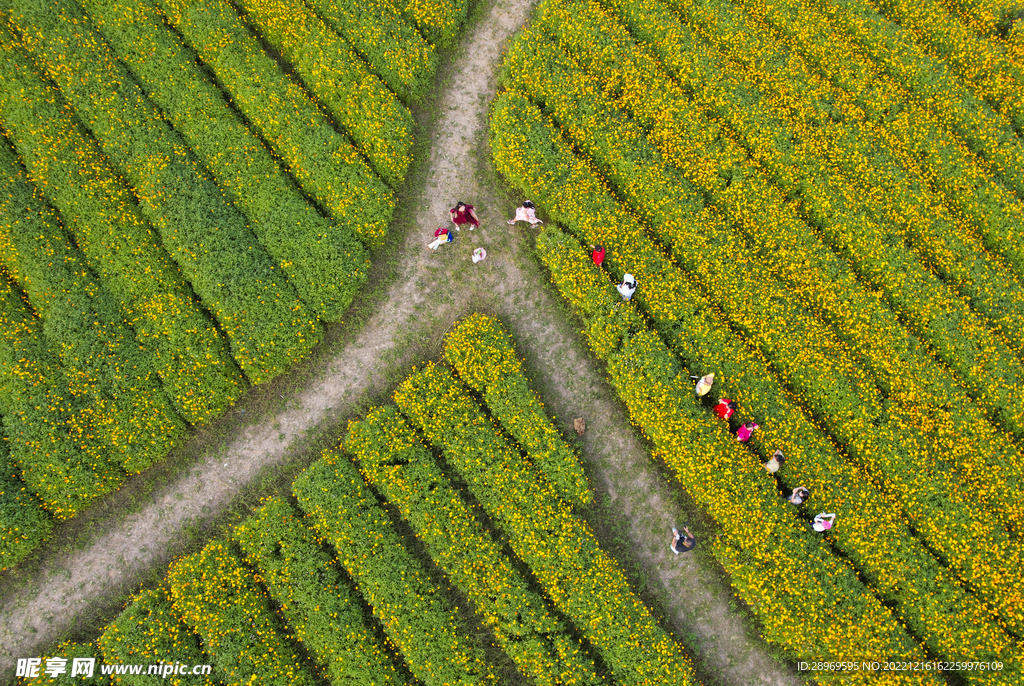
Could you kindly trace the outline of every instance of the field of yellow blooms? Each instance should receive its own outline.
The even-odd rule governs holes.
[[[163,0],[132,3],[115,0],[58,0],[48,3],[2,0],[0,9],[0,250],[0,410],[5,448],[0,490],[0,569],[14,564],[42,542],[56,520],[68,519],[133,475],[162,460],[190,429],[222,415],[250,385],[267,383],[301,359],[319,342],[324,324],[340,320],[366,281],[372,250],[383,243],[410,160],[412,120],[408,105],[423,96],[437,66],[436,48],[452,44],[466,19],[467,3],[321,0],[317,12],[288,0],[255,0],[235,6],[216,0]],[[293,80],[275,60],[292,60]],[[384,49],[381,35],[395,40]]]
[[[704,0],[545,0],[506,53],[501,92],[491,111],[491,146],[497,169],[566,231],[546,225],[536,244],[556,288],[581,318],[590,348],[603,361],[632,417],[685,487],[723,527],[716,551],[739,593],[760,617],[766,637],[800,659],[833,660],[894,640],[893,646],[986,661],[1022,653],[1024,559],[1019,548],[1024,430],[1024,328],[1024,215],[1019,101],[1024,77],[997,36],[979,35],[936,1],[933,13],[902,0],[771,3]],[[739,400],[739,419],[761,425],[745,445],[696,398],[688,376],[716,372],[714,396]],[[995,684],[1021,678],[1021,661],[1014,657],[1003,674],[963,671],[966,681]],[[810,516],[821,510],[839,514],[833,531],[805,538]],[[775,493],[801,484],[812,488],[811,503],[794,508]],[[628,272],[640,283],[632,302],[624,303],[613,287]],[[789,458],[776,479],[760,467],[777,448]],[[590,260],[586,246],[600,243],[608,252],[601,269]],[[764,558],[762,534],[775,541],[776,556]],[[858,581],[849,586],[839,570],[851,562]],[[808,562],[798,570],[779,562],[794,555]],[[812,593],[830,597],[808,613]],[[847,615],[839,598],[860,608]]]

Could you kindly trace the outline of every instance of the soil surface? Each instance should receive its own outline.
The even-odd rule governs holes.
[[[12,677],[15,658],[37,656],[79,625],[112,620],[127,595],[164,574],[168,562],[198,537],[260,481],[314,443],[342,433],[341,421],[365,411],[368,399],[383,399],[411,365],[439,352],[442,334],[458,318],[476,310],[496,314],[511,332],[532,378],[563,431],[569,436],[573,417],[585,417],[588,431],[577,443],[592,480],[598,505],[585,513],[610,551],[625,562],[628,574],[668,627],[691,650],[704,684],[803,684],[790,666],[772,659],[755,626],[722,582],[723,574],[705,548],[677,556],[669,550],[671,525],[688,522],[699,540],[713,534],[660,464],[653,462],[597,364],[532,255],[533,230],[506,224],[520,198],[509,202],[492,167],[486,137],[486,114],[494,93],[503,49],[514,32],[524,24],[533,5],[529,0],[497,0],[474,15],[467,37],[447,66],[442,106],[428,125],[429,153],[421,183],[403,203],[408,214],[397,221],[410,227],[397,254],[396,274],[381,305],[350,340],[308,364],[302,387],[272,389],[281,402],[269,412],[248,411],[244,401],[227,417],[193,437],[189,448],[203,457],[157,478],[144,473],[145,488],[131,484],[69,526],[88,529],[87,544],[48,546],[37,561],[0,577],[0,664],[11,667],[0,678]],[[482,228],[458,233],[456,241],[433,252],[426,247],[436,227],[449,224],[447,211],[458,199],[476,205]],[[485,247],[488,258],[475,265],[470,258],[475,247]]]

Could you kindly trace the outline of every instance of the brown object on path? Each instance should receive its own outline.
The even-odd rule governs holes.
[[[573,425],[575,430],[578,435],[583,436],[585,429],[585,420],[581,417],[573,420]]]

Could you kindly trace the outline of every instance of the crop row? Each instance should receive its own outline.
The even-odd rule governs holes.
[[[81,4],[114,50],[121,56],[154,101],[224,189],[228,191],[249,220],[250,227],[296,289],[302,301],[324,321],[338,321],[366,279],[368,260],[356,233],[383,233],[379,223],[388,214],[370,203],[353,207],[342,222],[333,223],[319,215],[305,199],[257,138],[233,112],[220,91],[196,65],[195,55],[185,48],[149,5],[111,0],[82,0]],[[370,176],[361,165],[339,165],[329,172],[321,159],[313,173],[330,174],[334,184],[348,172],[357,178],[351,185],[359,186],[359,171],[369,180]]]
[[[51,686],[55,685],[64,686],[72,679],[68,676],[72,673],[75,658],[99,660],[100,654],[95,643],[61,642],[50,653],[42,657],[37,676],[33,678],[17,677],[18,686]],[[93,678],[86,678],[81,675],[75,677],[74,681],[87,686],[111,684],[110,678],[99,674],[98,668],[94,673]],[[57,675],[52,675],[46,672],[47,659],[65,660],[65,673]]]
[[[279,497],[265,502],[258,512],[233,530],[232,537],[239,542],[253,568],[257,569],[257,578],[265,585],[296,637],[320,663],[333,686],[398,685],[405,683],[366,621],[358,594],[333,560],[314,539],[314,535],[303,523],[301,514]]]
[[[287,166],[304,191],[321,203],[337,224],[350,224],[365,243],[375,245],[382,242],[393,211],[394,201],[387,187],[373,172],[347,137],[334,130],[330,121],[301,87],[289,81],[246,28],[233,8],[222,2],[171,3],[157,0],[156,5],[210,69],[233,103]]]
[[[968,110],[967,104],[958,97],[960,89],[930,98],[914,93],[911,85],[902,83],[898,75],[890,75],[842,36],[826,14],[805,3],[795,3],[785,0],[769,4],[763,0],[741,0],[737,4],[772,27],[794,51],[805,56],[818,72],[841,89],[854,96],[870,119],[909,132],[918,121],[915,116],[915,109],[926,114],[924,121],[934,120],[963,140],[976,153],[980,150],[984,159],[983,166],[994,165],[1002,179],[1020,195],[1024,189],[1024,167],[1018,166],[1019,142],[1013,142],[1013,134],[990,121],[995,115],[987,108]],[[965,132],[965,127],[976,124],[981,125],[980,129]],[[976,122],[963,122],[964,117],[981,118]],[[720,2],[708,3],[716,11],[721,7]],[[930,74],[919,75],[924,83],[931,78]],[[911,135],[910,141],[920,140],[920,135]],[[936,175],[934,182],[942,185],[942,180]],[[681,6],[682,2],[673,0],[673,6]],[[985,117],[983,111],[987,109],[991,116]],[[937,156],[930,159],[937,161],[942,158]],[[880,53],[879,58],[889,59]]]
[[[162,585],[154,589],[139,592],[114,621],[109,624],[97,640],[97,645],[106,664],[132,664],[183,663],[191,666],[209,663],[198,637],[176,616],[166,587]],[[166,677],[142,674],[119,676],[119,683],[129,686],[156,686],[161,683],[170,686],[191,686],[196,680],[188,676],[170,675]]]
[[[431,45],[441,48],[448,47],[454,44],[467,17],[469,5],[468,0],[397,0],[403,4],[403,11],[417,27],[423,36]]]
[[[806,234],[799,243],[817,245],[813,232],[785,205],[780,194],[747,159],[745,151],[727,137],[720,122],[711,122],[692,106],[682,89],[668,78],[653,59],[631,40],[623,27],[593,2],[586,5],[587,12],[565,10],[576,5],[550,2],[543,6],[548,15],[563,20],[541,24],[557,31],[564,48],[577,59],[606,92],[618,94],[617,104],[631,112],[660,152],[702,192],[746,225],[748,233]],[[881,227],[858,208],[849,188],[837,184],[832,194],[820,199],[818,227],[840,250],[871,290],[878,289],[920,338],[933,347],[983,405],[988,406],[1004,426],[1024,436],[1024,408],[1015,397],[1024,369],[1005,344],[968,306],[906,250],[887,240]],[[824,312],[840,321],[863,317],[867,311],[839,306],[833,296]],[[790,241],[780,252],[782,262],[802,263],[806,256],[792,252]],[[806,189],[828,179],[804,179]],[[601,36],[601,50],[594,49],[595,36]],[[863,325],[863,321],[849,325],[846,330]],[[766,223],[772,225],[773,232],[764,231]],[[814,252],[828,254],[819,247]],[[843,270],[833,276],[841,279]]]
[[[945,6],[978,35],[984,37],[999,37],[1006,38],[1005,34],[1001,36],[1000,25],[1006,13],[1018,7],[1013,0],[942,0],[942,4]]]
[[[239,4],[260,29],[267,41],[285,57],[320,102],[363,152],[376,172],[393,188],[401,185],[411,159],[412,131],[412,114],[376,75],[371,73],[350,45],[327,26],[322,19],[300,0],[240,0]],[[229,27],[233,35],[240,35],[240,24],[226,0],[159,0],[176,24],[182,23],[182,31],[195,35],[205,34],[201,40],[209,47],[211,34]],[[200,17],[212,17],[217,24],[199,25]]]
[[[997,550],[995,566],[1011,570],[1020,568],[1007,531],[1017,529],[1020,504],[1016,494],[1019,469],[1012,449],[970,404],[948,399],[944,417],[934,407],[892,403],[865,377],[842,343],[806,315],[783,286],[751,268],[742,246],[728,239],[728,231],[719,231],[718,240],[710,240],[678,216],[670,233],[659,220],[659,239],[669,244],[703,283],[716,283],[715,306],[723,308],[728,319],[716,322],[712,330],[738,329],[760,348],[751,359],[767,357],[813,413],[817,421],[851,449],[851,454],[906,504],[907,510],[931,544],[946,552],[966,581],[978,582],[988,600],[1012,609],[1004,593],[1013,589],[989,578],[988,567],[969,551]],[[646,285],[636,297],[663,326],[674,326],[691,303],[708,301],[643,236],[643,227],[611,199],[594,172],[574,156],[549,125],[520,101],[520,126],[534,146],[518,148],[508,154],[526,156],[536,164],[567,170],[568,180],[539,179],[515,170],[513,179],[531,195],[545,198],[584,240],[616,247],[622,271],[633,273]],[[599,137],[621,162],[635,152],[641,161],[614,173],[642,216],[651,207],[687,206],[666,190],[665,175],[647,174],[658,167],[628,130],[601,131],[616,115],[610,110],[596,110],[594,118],[573,121],[577,145],[586,149],[594,142],[579,135]],[[532,72],[530,93],[547,94],[546,76],[572,101],[599,105],[599,98],[577,98],[580,81],[550,63]],[[951,470],[940,466],[953,454],[962,455],[962,462]],[[974,484],[970,498],[959,491],[958,479]],[[958,446],[963,434],[978,438],[981,445]],[[714,222],[699,215],[694,225],[709,228]],[[543,138],[552,140],[557,151],[549,154]],[[993,517],[1003,525],[992,527],[985,518]],[[923,433],[920,426],[935,427]]]
[[[609,252],[609,263],[636,275],[644,286],[633,299],[645,306],[674,346],[685,342],[691,358],[704,360],[696,369],[714,369],[734,358],[743,377],[761,386],[778,384],[766,370],[768,363],[760,353],[737,344],[717,309],[673,270],[643,236],[643,228],[612,200],[604,187],[533,108],[513,95],[501,98],[491,123],[495,136],[494,154],[499,169],[532,197],[540,197],[551,210],[553,219],[566,222],[584,241],[603,241]],[[1019,622],[1013,602],[1005,603],[1001,592],[1015,593],[1012,586],[991,579],[991,565],[1007,569],[1020,568],[1003,530],[1000,538],[989,530],[977,537],[960,530],[975,521],[987,531],[991,525],[948,482],[948,474],[936,469],[917,444],[920,438],[902,429],[890,413],[875,415],[838,395],[829,403],[823,389],[816,391],[813,382],[818,370],[809,367],[789,376],[792,382],[820,395],[822,413],[816,415],[815,424],[825,423],[848,443],[848,449],[903,503],[924,533],[932,535],[944,553],[948,551],[966,578],[980,582],[989,591],[986,598],[1007,611],[1007,621]],[[767,402],[764,416],[758,417],[765,428],[766,440],[775,440],[776,410]],[[792,408],[795,401],[808,401],[777,391],[773,400]],[[594,351],[614,350],[602,335]],[[535,170],[560,169],[559,179]],[[959,545],[974,552],[961,556]],[[760,368],[765,379],[752,374]],[[905,440],[913,441],[912,448],[902,445]],[[947,539],[957,537],[955,546]]]
[[[112,457],[129,473],[138,473],[162,459],[184,432],[186,426],[163,393],[151,356],[137,344],[133,331],[124,323],[117,304],[91,273],[78,249],[70,243],[55,213],[40,200],[5,141],[0,140],[0,242],[3,246],[0,261],[21,286],[34,310],[41,316],[43,337],[57,356],[71,392],[94,409],[91,426]]]
[[[191,289],[153,231],[139,216],[130,190],[124,186],[115,170],[68,114],[67,107],[53,89],[45,85],[14,45],[12,36],[0,28],[7,71],[0,72],[0,119],[37,189],[59,213],[66,228],[107,291],[116,299],[124,317],[134,328],[138,345],[148,351],[164,384],[164,388],[184,418],[192,424],[200,424],[220,413],[238,398],[242,378],[230,355],[229,347],[193,297]]]
[[[536,578],[555,606],[567,616],[596,650],[618,684],[687,684],[695,682],[690,661],[666,632],[660,628],[632,590],[617,563],[602,550],[590,530],[531,465],[513,451],[494,423],[486,417],[464,386],[445,368],[432,365],[409,376],[395,391],[394,398],[400,409],[458,472],[494,523],[506,536],[514,553],[531,568]]]
[[[1011,119],[1017,132],[1024,128],[1024,76],[1016,66],[1009,62],[1004,53],[990,38],[974,36],[967,27],[951,14],[936,0],[928,0],[912,3],[907,0],[874,0],[873,7],[912,35],[916,41],[929,47],[955,69],[959,76],[967,82],[975,93]]]
[[[400,649],[412,674],[427,686],[447,684],[494,684],[497,678],[482,651],[450,604],[440,596],[437,588],[429,579],[423,564],[406,549],[385,512],[365,485],[358,471],[344,455],[334,450],[326,450],[319,461],[305,470],[293,484],[293,491],[316,533],[335,547],[338,556],[393,643]]]
[[[212,661],[214,673],[226,683],[252,683],[258,674],[259,683],[277,686],[312,686],[317,680],[285,635],[267,594],[252,578],[252,574],[229,544],[216,540],[209,543],[198,553],[177,560],[171,565],[166,578],[174,614],[192,631],[202,639],[202,645]]]
[[[42,6],[30,0],[6,0],[3,8],[21,32],[22,43],[53,80],[90,129],[105,152],[135,190],[142,214],[156,227],[173,258],[229,338],[236,361],[252,383],[263,383],[283,371],[313,348],[321,332],[288,281],[250,231],[241,212],[231,205],[197,160],[95,33],[79,9],[64,0]]]
[[[23,558],[49,536],[54,524],[52,519],[42,507],[37,497],[26,490],[17,466],[10,453],[8,442],[0,442],[0,571],[7,569]],[[6,375],[0,369],[0,413],[8,410],[8,404],[2,399],[7,393]],[[6,430],[6,422],[0,414],[0,430]],[[0,357],[0,368],[6,363],[4,357]]]
[[[674,257],[705,282],[722,285],[715,298],[726,310],[735,328],[747,333],[790,379],[789,384],[816,399],[816,412],[845,435],[876,431],[874,425],[855,430],[832,409],[844,384],[860,390],[858,400],[880,416],[883,394],[891,400],[886,415],[910,414],[903,424],[934,422],[937,411],[927,405],[941,405],[952,429],[947,435],[935,437],[930,451],[936,461],[958,454],[956,471],[978,490],[991,513],[1012,528],[1022,512],[1014,508],[1016,484],[1024,480],[1017,451],[983,416],[942,366],[934,364],[881,302],[871,301],[873,327],[862,326],[865,308],[855,309],[867,299],[854,282],[836,298],[843,266],[827,250],[800,239],[810,232],[798,222],[775,221],[775,232],[758,231],[768,217],[786,218],[780,197],[773,198],[766,183],[758,184],[765,195],[750,193],[730,197],[725,207],[748,226],[749,241],[736,235],[714,208],[705,207],[700,193],[663,160],[647,137],[595,84],[593,79],[563,53],[541,39],[526,36],[512,47],[507,64],[510,81],[531,97],[544,102],[575,146],[589,154],[635,213],[645,221],[659,242],[670,247]],[[826,302],[846,301],[847,317],[841,330],[849,344],[844,345],[832,332],[809,321],[794,290],[814,309]],[[920,403],[920,392],[911,385],[926,383],[942,395],[918,410],[902,407],[894,413],[891,402]],[[779,282],[747,267],[749,260],[787,277],[786,270],[775,268],[780,256],[801,273]],[[855,369],[829,380],[831,372],[858,365],[846,346],[865,356],[875,379],[860,378]],[[894,375],[909,376],[910,389],[884,394],[883,383]],[[722,148],[713,140],[687,141],[713,154]],[[958,435],[971,435],[979,442],[969,447],[961,445]],[[788,332],[785,337],[766,335],[764,328]],[[743,180],[748,190],[758,182],[749,174]]]
[[[890,246],[912,246],[926,264],[977,311],[984,315],[1018,352],[1024,350],[1024,296],[1019,276],[1024,275],[1024,249],[1019,244],[1007,247],[1001,254],[987,252],[980,232],[962,214],[948,210],[918,174],[908,173],[896,156],[887,154],[885,142],[868,126],[832,120],[815,107],[816,100],[806,85],[799,95],[774,70],[731,59],[728,52],[719,52],[711,43],[718,32],[701,17],[687,25],[674,18],[671,11],[656,0],[620,0],[614,3],[633,35],[655,48],[662,64],[684,90],[692,89],[695,103],[712,117],[718,117],[740,136],[743,144],[788,198],[806,201],[802,213],[810,224],[817,227],[839,251],[848,241],[843,229],[857,213],[874,219],[864,222]],[[723,140],[717,149],[728,148],[731,141]]]
[[[48,512],[58,520],[72,518],[93,499],[117,489],[124,473],[110,457],[105,446],[93,437],[92,414],[94,410],[85,399],[73,395],[55,354],[45,342],[41,323],[9,280],[6,270],[0,267],[0,411],[11,456],[26,486],[38,497]]]
[[[582,465],[547,417],[541,401],[529,387],[509,336],[496,321],[483,315],[473,315],[463,320],[445,338],[444,357],[465,383],[482,396],[490,411],[564,499],[571,504],[588,504],[592,497]]]
[[[554,686],[558,684],[595,684],[599,682],[592,661],[586,658],[581,646],[561,620],[555,616],[503,553],[500,545],[477,520],[403,417],[390,405],[371,410],[364,420],[350,423],[346,447],[356,458],[363,474],[406,519],[433,559],[444,571],[449,580],[462,591],[493,632],[499,645],[525,675],[539,686]]]
[[[310,4],[333,29],[345,37],[352,46],[367,62],[372,70],[407,104],[418,102],[427,92],[437,65],[437,57],[434,49],[402,14],[401,9],[391,0],[363,0],[359,3],[342,0],[311,0]]]

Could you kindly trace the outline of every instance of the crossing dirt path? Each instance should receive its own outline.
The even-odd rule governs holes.
[[[358,333],[331,354],[305,366],[309,380],[294,390],[281,389],[280,409],[246,421],[244,400],[227,420],[195,437],[204,456],[144,492],[127,514],[119,514],[127,496],[115,494],[91,513],[96,530],[86,546],[48,547],[38,563],[0,578],[0,678],[12,677],[14,658],[36,656],[83,622],[107,621],[119,608],[110,603],[164,572],[168,562],[261,478],[327,431],[338,433],[340,422],[365,408],[366,398],[383,397],[406,367],[423,360],[415,355],[439,350],[441,334],[459,317],[476,310],[496,314],[510,330],[549,406],[566,432],[573,416],[584,416],[589,429],[579,443],[601,505],[588,515],[613,549],[627,558],[633,579],[664,611],[667,625],[693,653],[703,682],[742,685],[803,683],[789,667],[772,659],[745,615],[736,609],[710,557],[700,551],[676,557],[668,548],[671,525],[683,522],[685,498],[651,460],[609,387],[531,254],[532,231],[504,223],[513,206],[501,207],[486,141],[486,112],[495,90],[503,46],[528,17],[531,0],[498,0],[476,17],[446,72],[442,106],[426,129],[431,141],[419,196],[405,202],[409,213],[397,222],[410,226],[385,298]],[[435,227],[447,223],[447,210],[457,199],[475,204],[484,224],[475,232],[462,231],[457,240],[434,253],[425,247]],[[478,245],[487,248],[488,259],[474,265],[469,256]],[[221,443],[208,438],[219,429],[225,437]],[[710,534],[693,521],[698,536]]]

